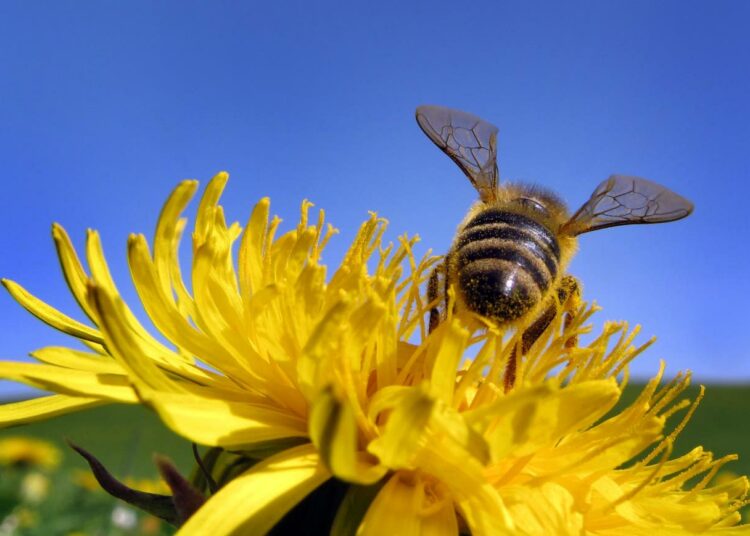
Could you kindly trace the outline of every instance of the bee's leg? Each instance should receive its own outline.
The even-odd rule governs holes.
[[[517,344],[513,351],[510,355],[504,371],[504,391],[506,394],[511,391],[515,383],[516,378],[517,364],[525,352],[522,349],[522,344]]]
[[[575,318],[575,314],[581,303],[581,297],[580,284],[576,278],[568,275],[562,278],[556,292],[552,297],[549,304],[535,321],[523,332],[520,343],[514,351],[506,366],[505,375],[505,390],[506,394],[512,388],[515,381],[517,362],[522,356],[527,354],[533,344],[539,339],[555,318],[559,312],[564,314],[564,329],[568,328]],[[578,342],[577,336],[573,336],[565,341],[564,346],[570,348],[577,346]]]
[[[550,304],[544,309],[542,313],[527,329],[522,336],[522,353],[526,354],[532,346],[550,325],[558,313],[558,311],[564,314],[564,328],[568,327],[575,318],[575,313],[580,305],[580,285],[575,277],[567,275],[562,278],[557,288],[556,295],[550,299]],[[566,349],[577,345],[577,337],[572,337],[565,342]]]
[[[576,313],[581,304],[581,287],[577,279],[572,276],[566,276],[562,278],[560,286],[558,290],[558,297],[564,313],[564,329],[568,328],[575,318]],[[565,348],[572,348],[578,345],[578,337],[574,335],[565,341]]]
[[[436,300],[440,297],[441,293],[440,284],[440,274],[445,272],[445,263],[443,262],[436,266],[432,271],[428,282],[427,291],[428,303],[436,302],[430,309],[429,314],[429,333],[436,329],[441,319],[441,313],[439,308],[439,304]],[[447,292],[443,292],[442,297],[443,301],[447,300]]]
[[[550,304],[545,308],[540,316],[526,329],[522,335],[521,346],[521,353],[525,355],[553,321],[557,314],[559,306],[554,298],[550,300]]]

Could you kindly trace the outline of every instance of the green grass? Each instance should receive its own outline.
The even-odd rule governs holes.
[[[66,438],[91,452],[118,478],[156,479],[157,471],[153,461],[153,453],[165,454],[174,462],[183,474],[189,474],[193,461],[190,443],[169,431],[152,412],[140,406],[130,405],[109,405],[40,422],[0,431],[0,438],[17,435],[37,437],[55,443],[63,453],[62,466],[47,475],[50,480],[49,496],[42,502],[37,504],[24,501],[19,494],[24,476],[32,472],[31,468],[0,468],[0,521],[6,522],[20,511],[33,511],[34,522],[29,525],[21,525],[12,532],[13,536],[66,536],[70,534],[93,536],[167,536],[174,533],[174,529],[165,523],[154,523],[154,519],[127,507],[101,490],[91,491],[74,484],[74,477],[78,469],[91,473],[86,462],[64,443]],[[136,525],[130,528],[112,522],[116,507],[136,515]]]
[[[71,414],[24,426],[0,430],[0,438],[11,435],[27,435],[51,441],[59,445],[64,455],[63,465],[67,467],[89,468],[86,462],[64,443],[66,438],[94,454],[104,465],[118,476],[130,476],[140,478],[155,477],[157,473],[153,461],[153,453],[165,454],[185,473],[192,468],[193,459],[190,442],[176,435],[164,426],[154,413],[142,406],[113,404]]]

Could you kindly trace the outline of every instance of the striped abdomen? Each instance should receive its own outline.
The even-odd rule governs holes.
[[[473,311],[501,322],[514,320],[525,314],[541,301],[556,280],[560,258],[560,248],[555,235],[547,228],[529,217],[497,208],[489,208],[472,219],[458,235],[451,256],[458,288],[465,304]]]

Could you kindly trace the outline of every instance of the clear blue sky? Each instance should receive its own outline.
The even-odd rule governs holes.
[[[641,376],[655,372],[659,358],[668,359],[670,372],[691,367],[700,379],[750,380],[750,331],[747,327],[749,166],[750,132],[750,2],[628,1],[611,2],[275,2],[3,2],[0,6],[0,151],[3,209],[0,213],[0,275],[17,280],[46,301],[80,317],[60,275],[50,235],[50,223],[60,221],[82,246],[86,227],[99,228],[116,277],[130,302],[135,300],[124,260],[128,232],[151,232],[167,192],[183,178],[207,179],[221,169],[232,175],[224,200],[230,218],[244,221],[255,200],[270,194],[275,212],[293,223],[301,200],[310,197],[342,231],[326,258],[334,262],[369,209],[391,219],[391,238],[405,231],[421,234],[424,246],[443,252],[475,194],[458,169],[421,134],[412,116],[416,105],[429,102],[467,110],[493,121],[500,129],[499,160],[503,177],[537,182],[559,192],[574,209],[611,173],[639,175],[664,183],[695,202],[696,212],[687,220],[666,225],[622,227],[585,235],[570,271],[583,279],[586,297],[606,307],[599,317],[642,322],[644,337],[657,334],[660,342],[632,367]],[[20,358],[35,348],[67,341],[0,295],[0,357]]]

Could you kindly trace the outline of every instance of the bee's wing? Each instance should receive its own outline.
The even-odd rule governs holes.
[[[690,201],[660,185],[642,178],[619,175],[612,175],[598,186],[589,199],[562,228],[560,232],[575,235],[617,225],[659,223],[677,220],[687,216],[693,211],[693,205]]]
[[[419,106],[416,110],[416,119],[420,127],[427,136],[461,168],[478,191],[482,200],[487,201],[494,199],[498,181],[497,152],[496,148],[498,128],[473,115],[456,110],[437,106]]]

